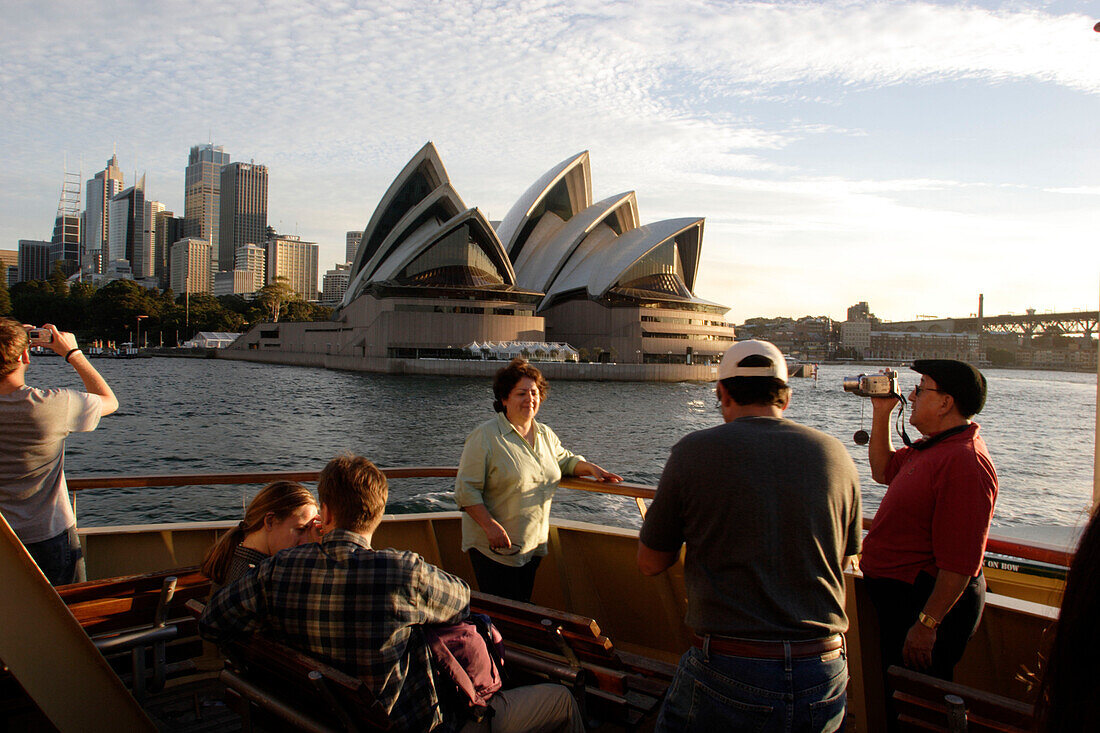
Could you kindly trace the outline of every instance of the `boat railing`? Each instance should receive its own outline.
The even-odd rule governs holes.
[[[280,480],[316,483],[322,473],[318,470],[304,471],[231,472],[227,473],[186,473],[139,475],[102,475],[67,478],[68,489],[72,492],[94,489],[117,488],[147,488],[201,485],[234,485],[267,483]],[[1073,552],[1053,545],[999,536],[994,533],[988,539],[987,552],[1064,567],[1068,567],[1073,557]],[[645,501],[651,501],[656,495],[656,487],[628,482],[614,483],[599,482],[586,478],[564,477],[559,484],[561,488],[625,497],[634,499],[643,518],[646,510]],[[435,466],[389,467],[381,469],[388,479],[423,478],[454,478],[457,474],[457,467]],[[871,518],[863,517],[864,530],[870,528]]]

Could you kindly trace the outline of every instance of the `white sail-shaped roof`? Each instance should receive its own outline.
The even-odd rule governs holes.
[[[377,282],[393,282],[398,280],[407,267],[423,254],[443,243],[451,236],[464,229],[492,264],[504,285],[515,286],[515,273],[496,233],[480,210],[472,207],[429,231],[425,229],[416,231],[397,247],[379,266],[371,279]]]
[[[540,308],[550,305],[556,297],[583,289],[589,298],[598,299],[604,297],[618,282],[620,277],[646,255],[670,240],[678,238],[677,246],[684,270],[685,285],[689,291],[693,289],[698,263],[698,254],[704,218],[678,218],[645,225],[627,232],[620,237],[580,246],[547,291]]]
[[[559,225],[590,206],[592,201],[592,188],[589,155],[586,150],[553,167],[533,183],[515,203],[498,226],[497,233],[512,261],[516,262],[541,219],[548,219],[547,224],[555,223]],[[555,227],[550,226],[540,233],[543,238],[554,233]]]
[[[566,222],[552,239],[527,246],[514,262],[519,286],[525,289],[546,292],[554,280],[587,237],[599,238],[594,232],[602,223],[609,232],[602,232],[604,236],[618,236],[637,227],[639,219],[635,192],[626,192],[605,199],[589,207]]]
[[[409,210],[413,208],[438,187],[450,183],[446,171],[434,145],[429,141],[412,158],[393,181],[381,199],[364,231],[350,272],[354,278],[372,258],[378,248],[389,234],[392,227],[400,221]]]

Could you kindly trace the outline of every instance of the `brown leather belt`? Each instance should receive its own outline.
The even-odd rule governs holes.
[[[843,648],[843,638],[839,633],[822,639],[788,642],[751,640],[713,635],[709,635],[709,652],[719,655],[766,659],[786,659],[786,649],[789,645],[791,658],[803,658],[816,656]],[[703,637],[695,636],[693,640],[694,647],[703,649],[705,641]]]

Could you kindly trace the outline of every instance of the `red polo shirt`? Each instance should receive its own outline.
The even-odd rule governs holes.
[[[939,569],[975,577],[981,569],[998,486],[996,472],[976,423],[972,423],[968,428],[924,450],[907,447],[893,453],[886,472],[889,487],[864,541],[860,565],[865,575],[876,578],[891,578],[912,584],[922,570],[936,576]]]

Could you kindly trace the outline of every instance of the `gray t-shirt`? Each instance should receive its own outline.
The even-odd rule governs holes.
[[[0,395],[0,512],[23,542],[28,544],[52,538],[76,524],[64,477],[64,455],[65,439],[70,433],[94,430],[100,421],[103,400],[97,395],[66,389],[43,390],[24,386],[8,394]]]
[[[687,625],[697,632],[761,640],[800,640],[818,638],[845,631],[843,560],[860,552],[861,504],[857,469],[841,442],[821,432],[778,417],[747,417],[688,435],[674,446],[661,478],[656,497],[648,511],[639,537],[651,550],[676,551],[686,542],[685,577],[688,600]]]

